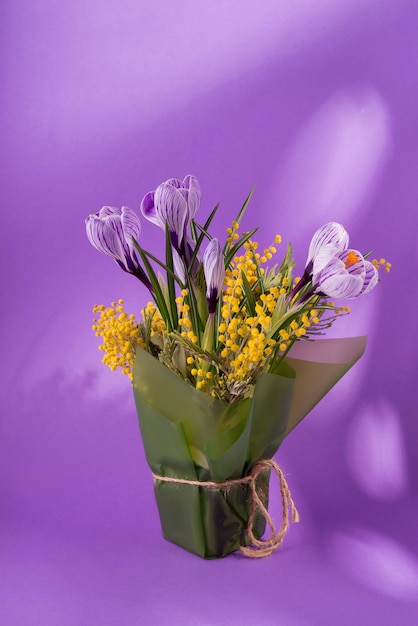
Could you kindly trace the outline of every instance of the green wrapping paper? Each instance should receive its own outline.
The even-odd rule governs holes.
[[[142,349],[138,347],[134,371],[133,386],[142,437],[147,461],[153,473],[158,476],[196,481],[221,483],[246,476],[258,461],[272,458],[287,435],[361,356],[365,349],[366,337],[345,339],[328,339],[312,342],[297,342],[292,349],[291,356],[284,361],[279,374],[264,374],[257,380],[252,397],[232,403],[222,401],[194,388]],[[250,506],[248,483],[213,489],[194,485],[166,482],[154,479],[154,488],[164,537],[193,553],[205,558],[221,558],[248,543],[246,535]],[[265,470],[257,481],[257,490],[264,504],[268,502],[269,470]],[[265,528],[264,518],[257,516],[254,525],[254,536],[261,537]]]

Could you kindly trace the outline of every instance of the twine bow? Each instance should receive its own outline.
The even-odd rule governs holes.
[[[289,510],[291,514],[290,520],[294,523],[299,522],[299,515],[291,495],[287,482],[281,469],[273,460],[262,460],[254,465],[249,475],[239,479],[234,479],[219,483],[209,481],[207,482],[160,476],[154,473],[152,474],[154,479],[161,482],[166,482],[196,486],[208,489],[218,489],[227,488],[241,484],[250,484],[250,511],[247,529],[247,535],[250,542],[250,546],[241,546],[240,550],[246,556],[252,558],[262,558],[270,555],[282,545],[289,526]],[[267,469],[273,469],[279,479],[282,502],[282,523],[278,532],[271,517],[258,492],[257,481],[261,473]],[[262,515],[270,529],[271,533],[267,539],[258,539],[254,534],[255,517],[258,512]]]
[[[248,482],[250,486],[250,513],[248,522],[247,533],[250,543],[249,547],[241,546],[240,549],[245,556],[252,558],[262,558],[270,555],[278,548],[282,545],[285,536],[289,527],[289,509],[291,514],[291,522],[295,523],[299,522],[299,515],[293,500],[285,477],[280,467],[272,460],[264,460],[254,465],[248,477]],[[282,523],[278,533],[268,511],[261,499],[257,490],[257,480],[260,474],[267,468],[273,469],[279,479],[282,502]],[[256,538],[253,531],[255,518],[257,511],[261,513],[269,527],[271,532],[270,536],[266,540]]]

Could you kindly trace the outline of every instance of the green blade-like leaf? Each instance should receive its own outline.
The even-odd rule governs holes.
[[[251,317],[254,317],[256,313],[255,308],[255,304],[256,304],[254,295],[250,284],[243,271],[241,271],[241,278],[243,282],[243,289],[246,297],[248,310],[249,310]]]
[[[218,203],[214,208],[206,221],[204,227],[201,227],[192,219],[191,226],[193,225],[194,229],[197,227],[202,230],[200,234],[196,241],[196,245],[191,260],[189,264],[188,271],[190,273],[193,267],[195,261],[199,252],[201,245],[211,223],[221,203]]]
[[[239,212],[235,221],[237,221],[240,225],[241,220],[244,215],[250,201],[254,193],[255,189],[255,184],[252,188]]]
[[[278,273],[284,275],[289,273],[294,266],[295,268],[295,264],[292,258],[292,247],[291,243],[288,243],[286,253],[284,258],[280,266],[279,271]]]
[[[244,215],[252,196],[255,190],[255,185],[251,190],[239,212],[235,220],[239,225]],[[223,251],[224,255],[228,254],[230,250],[230,243],[227,241],[224,246],[224,247]]]
[[[220,205],[219,201],[215,206],[211,213],[207,219],[205,223],[204,228],[206,230],[208,229]]]
[[[174,275],[173,256],[170,235],[167,223],[166,224],[166,261],[167,269],[171,270],[166,273],[167,277],[167,281],[169,300],[170,309],[171,313],[171,317],[174,329],[178,327],[178,315],[177,308],[175,300],[176,296],[175,292]]]
[[[174,330],[170,314],[157,277],[145,253],[136,241],[134,239],[134,244],[140,255],[146,270],[154,291],[156,304],[164,321],[166,324],[168,332],[170,332]]]
[[[194,291],[194,287],[189,274],[186,274],[186,284],[188,292],[188,296],[186,297],[186,301],[190,308],[190,317],[192,324],[193,331],[198,338],[203,327],[198,311],[198,307]]]
[[[155,262],[161,267],[178,283],[181,288],[184,288],[185,286],[179,278],[175,275],[174,271],[156,257],[151,253],[140,247],[136,240],[133,238],[134,245],[138,251],[142,251],[142,253]]]
[[[213,237],[206,231],[204,227],[200,226],[197,222],[194,222],[195,225],[203,235],[210,241]]]
[[[194,220],[191,220],[190,224],[190,228],[192,239],[196,242],[198,237],[197,234]]]

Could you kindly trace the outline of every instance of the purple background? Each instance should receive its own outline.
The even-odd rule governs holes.
[[[417,368],[416,309],[418,162],[418,6],[415,0],[352,0],[180,1],[57,2],[23,0],[1,4],[3,149],[2,153],[2,271],[0,495],[0,623],[7,625],[166,625],[282,624],[290,626],[418,623],[417,456],[416,372]],[[303,521],[289,531],[283,548],[269,559],[253,562],[236,555],[207,563],[162,540],[128,379],[102,367],[91,325],[91,305],[124,297],[129,311],[138,311],[148,297],[135,280],[89,246],[84,231],[84,217],[106,204],[138,208],[141,197],[165,178],[194,173],[202,183],[202,221],[219,199],[223,206],[213,228],[221,236],[252,185],[258,185],[244,226],[261,224],[259,240],[267,244],[275,232],[292,241],[299,264],[304,263],[311,234],[323,221],[338,220],[349,230],[354,247],[389,258],[395,267],[373,294],[354,304],[351,315],[334,327],[333,336],[369,334],[368,353],[287,440],[276,457],[285,471]],[[143,239],[153,251],[161,250],[161,232],[145,223]],[[275,485],[270,511],[281,517]]]

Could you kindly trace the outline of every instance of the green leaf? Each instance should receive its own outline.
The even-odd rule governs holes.
[[[255,190],[255,185],[251,190],[239,212],[235,220],[239,225],[244,215],[253,194]],[[223,252],[225,256],[226,255],[229,254],[230,249],[230,245],[227,240],[224,246]],[[235,249],[236,245],[236,243],[234,247]]]
[[[194,220],[192,219],[190,223],[190,228],[191,234],[193,241],[197,242],[197,234]]]
[[[197,222],[194,222],[195,226],[200,230],[202,236],[203,235],[205,237],[210,241],[213,237],[206,231],[204,227],[200,226]]]
[[[254,317],[256,312],[255,309],[255,304],[256,304],[254,295],[251,286],[248,281],[243,271],[241,271],[241,278],[243,282],[243,289],[246,297],[248,309],[251,317]]]
[[[168,332],[170,332],[174,330],[169,311],[157,277],[145,253],[134,238],[134,244],[140,255],[146,270],[154,291],[156,304],[164,321],[166,324]]]
[[[173,329],[178,327],[178,315],[177,308],[175,300],[176,297],[174,279],[173,277],[174,275],[173,258],[171,241],[168,226],[166,222],[166,257],[167,273],[167,278],[168,294],[169,302],[171,313],[171,317],[173,325]]]
[[[196,245],[188,269],[189,274],[193,267],[195,261],[199,252],[201,245],[205,236],[210,237],[207,232],[210,225],[221,203],[218,203],[214,208],[205,223],[203,228],[196,222],[192,219],[191,226],[192,228],[192,224],[196,235],[196,225],[201,231],[199,237],[195,239]]]
[[[295,266],[295,265],[292,258],[292,247],[291,243],[288,243],[286,253],[281,265],[279,269],[279,273],[283,275],[290,269]]]
[[[133,239],[134,245],[138,251],[138,252],[142,251],[143,255],[144,254],[155,262],[161,267],[178,283],[181,288],[184,288],[185,286],[181,281],[175,274],[174,271],[152,254],[144,249],[140,247],[134,237]]]
[[[239,212],[237,217],[235,221],[237,221],[240,225],[241,220],[244,215],[250,201],[254,193],[255,189],[255,184],[252,188]]]
[[[200,331],[203,330],[203,325],[200,318],[198,311],[198,306],[196,301],[195,290],[194,292],[195,287],[189,274],[187,272],[186,277],[186,284],[188,291],[188,295],[186,298],[186,302],[190,307],[190,317],[192,324],[193,331],[198,338],[200,337]]]

